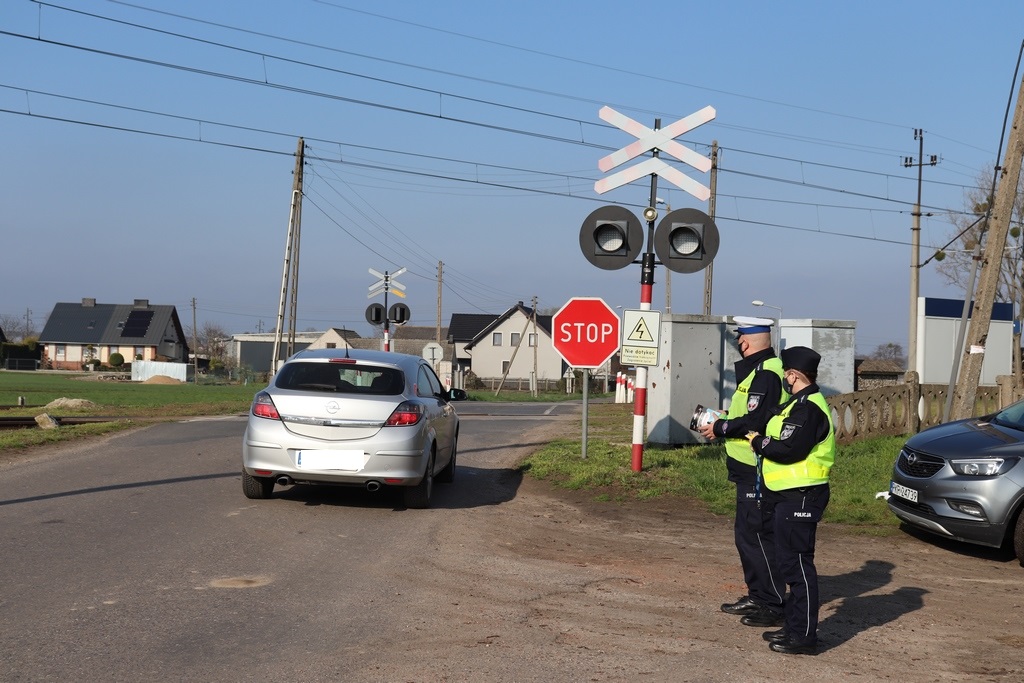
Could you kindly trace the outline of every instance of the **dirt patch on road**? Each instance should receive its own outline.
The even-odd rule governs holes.
[[[665,499],[625,504],[595,501],[591,495],[557,490],[546,483],[524,478],[513,499],[499,505],[448,510],[435,557],[412,559],[407,571],[422,587],[430,616],[403,637],[405,662],[419,662],[414,679],[405,663],[380,662],[371,680],[453,681],[473,670],[481,681],[784,681],[788,683],[828,681],[1018,681],[1024,679],[1024,638],[1019,619],[1024,597],[1024,568],[1005,553],[926,540],[903,533],[887,538],[866,537],[836,525],[820,525],[817,559],[822,597],[819,655],[790,657],[769,651],[760,629],[741,625],[738,618],[720,612],[719,605],[745,593],[732,536],[732,517],[711,514],[693,500]],[[447,658],[429,656],[438,648],[440,628]]]

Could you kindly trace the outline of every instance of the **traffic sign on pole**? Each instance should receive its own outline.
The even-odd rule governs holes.
[[[576,297],[567,302],[552,318],[553,335],[552,339],[553,347],[569,366],[576,368],[600,368],[618,351],[620,344],[620,320],[614,311],[600,298],[586,297]]]

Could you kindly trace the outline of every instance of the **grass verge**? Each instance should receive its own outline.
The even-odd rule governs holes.
[[[521,468],[528,475],[568,489],[594,490],[596,499],[624,501],[649,499],[660,496],[677,496],[699,499],[715,514],[734,514],[736,489],[727,479],[724,447],[720,445],[700,445],[665,448],[646,446],[642,471],[633,473],[631,465],[632,404],[594,404],[589,407],[588,458],[582,459],[582,439],[563,439],[554,441],[524,461]],[[875,493],[888,489],[893,462],[906,436],[873,438],[838,448],[836,462],[830,476],[831,498],[825,517],[826,521],[851,526],[866,534],[883,535],[894,532],[900,526],[883,500],[875,499]]]

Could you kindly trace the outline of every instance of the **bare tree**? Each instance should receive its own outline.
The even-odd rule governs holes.
[[[973,253],[986,228],[984,217],[991,202],[990,194],[992,178],[988,171],[981,171],[976,178],[977,187],[966,190],[964,200],[965,212],[949,214],[955,230],[950,236],[950,248],[938,251],[934,258],[938,263],[935,269],[945,281],[965,291],[969,284]],[[1021,238],[1021,224],[1024,217],[1024,176],[1022,176],[1015,199],[1010,232],[999,275],[996,297],[996,301],[1011,302],[1020,299],[1024,242]],[[964,297],[973,298],[973,291]],[[981,244],[983,256],[985,244]]]
[[[9,314],[0,314],[0,326],[9,342],[23,342],[27,340],[36,338],[38,334],[34,327],[29,316],[20,316]]]
[[[897,343],[890,342],[878,345],[874,351],[869,355],[869,359],[894,361],[905,367],[906,363],[906,358],[902,345]]]
[[[221,326],[212,322],[205,322],[200,326],[198,331],[195,335],[195,341],[197,348],[192,351],[200,356],[206,356],[213,365],[219,364],[223,365],[231,335]],[[190,343],[193,338],[193,328],[186,328],[186,335]]]

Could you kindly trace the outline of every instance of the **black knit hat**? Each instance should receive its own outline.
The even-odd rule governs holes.
[[[820,355],[811,348],[803,346],[796,346],[783,349],[780,355],[784,369],[790,369],[799,371],[810,377],[816,376],[820,359]]]

